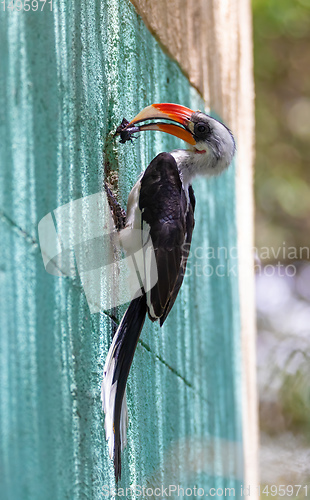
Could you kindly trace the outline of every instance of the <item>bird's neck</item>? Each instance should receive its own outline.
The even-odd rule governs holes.
[[[175,150],[170,153],[175,159],[178,167],[183,184],[187,185],[192,183],[193,179],[198,176],[208,176],[213,174],[214,169],[216,162],[216,160],[210,151],[200,152],[196,152],[189,150]]]

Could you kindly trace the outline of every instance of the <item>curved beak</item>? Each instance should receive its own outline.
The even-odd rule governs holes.
[[[150,130],[158,130],[175,136],[192,145],[196,145],[196,142],[191,131],[191,117],[194,111],[186,107],[177,104],[167,103],[161,103],[159,104],[153,104],[143,109],[125,128],[125,130],[134,126],[139,123],[149,120],[169,120],[178,124],[155,122],[157,123],[144,124],[138,126],[139,131]]]

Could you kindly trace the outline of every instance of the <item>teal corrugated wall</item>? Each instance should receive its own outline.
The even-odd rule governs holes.
[[[110,342],[113,324],[107,311],[91,315],[78,277],[61,278],[50,275],[45,271],[40,251],[37,228],[40,219],[65,203],[101,191],[103,183],[103,157],[106,135],[118,125],[123,117],[131,118],[146,105],[155,102],[177,102],[195,109],[204,105],[176,63],[169,59],[147,29],[128,0],[59,0],[54,2],[52,11],[23,12],[1,11],[0,136],[0,216],[1,238],[0,271],[1,288],[0,441],[0,488],[2,500],[29,500],[102,499],[114,485],[113,467],[108,455],[100,397],[102,370]],[[213,259],[209,247],[236,248],[235,195],[235,174],[233,166],[222,177],[211,181],[199,180],[194,186],[197,201],[196,224],[187,278],[172,312],[163,329],[146,321],[128,382],[129,419],[128,446],[123,455],[123,472],[120,487],[136,485],[152,488],[173,485],[185,488],[236,488],[236,495],[242,481],[242,444],[239,304],[235,252],[225,261],[223,254]],[[177,139],[158,133],[145,133],[133,144],[117,145],[120,195],[123,205],[138,174],[157,153],[182,146]],[[201,269],[201,264],[222,265],[225,276],[208,276],[212,268]]]

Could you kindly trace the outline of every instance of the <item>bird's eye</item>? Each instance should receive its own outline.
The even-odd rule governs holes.
[[[210,135],[210,129],[209,125],[204,123],[199,122],[195,124],[194,131],[195,135],[200,138],[206,138],[209,133]]]

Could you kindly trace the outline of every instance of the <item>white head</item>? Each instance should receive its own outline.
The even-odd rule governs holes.
[[[189,180],[198,175],[212,176],[221,174],[230,164],[233,158],[235,151],[235,142],[231,131],[224,125],[215,119],[199,111],[192,113],[190,120],[188,120],[187,127],[195,140],[195,144],[190,144],[189,150],[179,150],[175,153],[180,162],[180,167],[184,176]],[[182,163],[182,155],[184,159]]]

